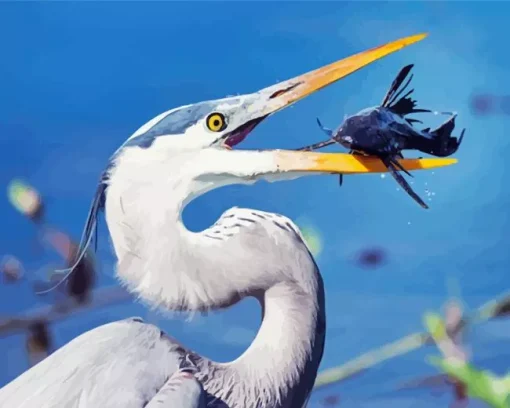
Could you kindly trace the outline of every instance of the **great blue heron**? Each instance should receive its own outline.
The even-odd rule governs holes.
[[[298,228],[285,216],[248,209],[233,208],[225,212],[213,226],[200,232],[191,232],[182,224],[181,213],[190,201],[212,189],[231,184],[251,184],[258,180],[279,181],[316,173],[366,173],[387,171],[379,160],[342,154],[271,150],[231,150],[264,118],[374,61],[422,39],[426,35],[416,35],[381,46],[251,94],[189,105],[163,113],[140,128],[115,153],[102,179],[91,209],[82,241],[82,254],[89,245],[96,227],[98,211],[103,208],[117,258],[117,275],[128,288],[153,306],[180,311],[202,311],[226,308],[251,295],[261,302],[263,319],[259,330],[250,347],[234,362],[218,363],[198,355],[155,327],[135,318],[106,324],[81,335],[0,390],[0,406],[14,408],[76,407],[135,408],[150,406],[172,376],[187,365],[195,367],[195,377],[203,387],[207,405],[235,408],[265,408],[302,407],[308,400],[323,353],[326,323],[322,278]],[[452,159],[402,160],[402,165],[411,170],[454,163]],[[179,407],[201,406],[199,400],[179,400],[166,394],[166,406]]]

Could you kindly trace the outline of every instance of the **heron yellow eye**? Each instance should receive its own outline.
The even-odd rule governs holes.
[[[225,129],[227,125],[226,120],[224,115],[220,113],[212,113],[207,117],[206,122],[207,128],[211,131],[215,132],[219,132]]]

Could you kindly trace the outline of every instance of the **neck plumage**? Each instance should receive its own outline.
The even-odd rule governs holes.
[[[229,407],[302,407],[306,400],[314,384],[324,345],[325,323],[324,308],[317,300],[323,301],[322,284],[315,296],[302,292],[298,286],[281,283],[265,291],[260,300],[263,312],[262,324],[255,338],[247,350],[235,361],[224,364],[206,361],[202,379],[208,392],[226,402]]]
[[[136,190],[136,197],[128,197],[128,190],[116,190],[119,183],[111,183],[107,194],[106,217],[118,259],[118,277],[145,301],[163,309],[193,311],[221,309],[234,304],[246,296],[254,296],[261,302],[263,317],[259,332],[247,350],[235,361],[228,363],[218,363],[205,359],[200,360],[200,379],[210,394],[226,402],[229,407],[302,407],[313,386],[324,346],[325,323],[324,290],[322,280],[312,257],[291,226],[285,233],[277,223],[251,210],[230,209],[210,228],[199,233],[189,232],[182,223],[180,204],[171,205],[166,196],[164,202],[140,204],[140,197],[144,197],[144,189],[154,189],[152,184],[141,184]],[[150,213],[144,212],[144,208],[152,208]],[[278,243],[278,251],[275,251],[275,238]],[[155,197],[152,191],[147,197]],[[175,204],[186,200],[175,200]]]

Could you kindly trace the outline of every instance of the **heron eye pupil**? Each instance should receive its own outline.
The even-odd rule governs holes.
[[[225,129],[226,127],[226,120],[224,116],[220,113],[211,113],[206,119],[206,125],[209,130],[215,132],[219,132]]]

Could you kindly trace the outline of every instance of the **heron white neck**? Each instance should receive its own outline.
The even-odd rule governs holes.
[[[325,325],[324,290],[321,277],[311,256],[289,220],[263,213],[237,209],[227,211],[214,226],[200,233],[189,232],[181,222],[182,205],[186,202],[188,185],[176,183],[177,177],[168,178],[168,172],[161,168],[146,175],[148,167],[123,175],[121,168],[111,174],[111,183],[107,190],[106,217],[118,259],[117,273],[130,289],[147,302],[164,309],[193,311],[224,308],[236,303],[245,296],[255,296],[260,300],[263,310],[262,324],[256,337],[249,347],[237,360],[226,364],[203,361],[209,370],[217,373],[202,379],[207,391],[229,403],[230,407],[301,407],[313,385],[323,351]]]
[[[302,407],[313,386],[324,346],[325,324],[324,301],[322,282],[317,286],[317,293],[305,293],[299,286],[285,283],[278,284],[265,291],[260,299],[263,313],[262,324],[254,340],[247,350],[236,360],[227,364],[209,363],[216,375],[212,376],[215,380],[205,382],[207,391],[223,400],[231,407],[255,406],[260,407]]]

